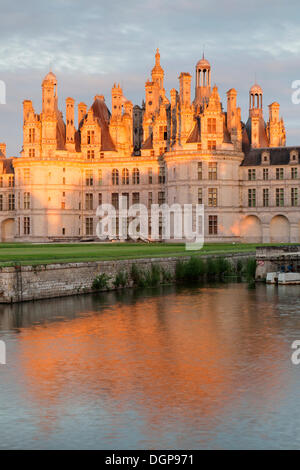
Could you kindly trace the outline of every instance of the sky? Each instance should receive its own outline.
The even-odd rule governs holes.
[[[238,104],[242,109],[242,120],[248,120],[249,89],[256,80],[264,90],[264,118],[268,120],[268,104],[278,100],[281,106],[281,114],[285,121],[288,145],[300,145],[300,106],[292,103],[292,82],[300,79],[300,4],[298,0],[265,0],[246,2],[231,0],[105,0],[25,0],[0,0],[1,14],[0,43],[0,79],[6,84],[6,104],[0,104],[0,141],[7,142],[7,156],[19,156],[22,146],[22,103],[24,99],[32,99],[36,112],[41,111],[41,82],[50,69],[56,74],[58,81],[59,107],[65,115],[65,99],[71,95],[77,102],[84,101],[90,106],[95,95],[103,94],[109,107],[111,102],[111,88],[114,82],[120,82],[125,96],[135,104],[141,104],[144,94],[144,83],[150,76],[156,48],[160,49],[162,66],[165,72],[165,87],[168,97],[171,88],[179,88],[178,79],[180,72],[189,72],[193,75],[192,89],[194,85],[195,64],[202,56],[203,50],[212,67],[212,83],[218,86],[222,102],[226,108],[226,91],[234,86],[238,93]]]

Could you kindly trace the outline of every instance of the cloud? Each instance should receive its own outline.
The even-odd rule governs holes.
[[[300,143],[297,136],[300,108],[291,103],[291,82],[300,77],[297,66],[300,48],[300,27],[297,20],[300,12],[298,1],[290,0],[288,7],[280,0],[256,0],[247,3],[234,0],[143,0],[110,0],[91,0],[87,3],[80,0],[28,0],[25,5],[19,0],[12,2],[0,1],[1,6],[0,55],[0,79],[6,81],[8,98],[7,106],[0,105],[1,132],[0,139],[7,141],[9,154],[19,154],[21,146],[22,120],[22,100],[31,97],[36,108],[40,108],[42,79],[51,67],[57,75],[59,82],[60,107],[64,110],[64,99],[71,94],[78,102],[82,100],[90,104],[94,94],[103,93],[110,104],[110,87],[116,81],[122,84],[125,95],[135,103],[140,103],[144,93],[144,83],[153,65],[155,48],[159,46],[166,77],[165,83],[167,92],[173,87],[178,88],[178,76],[181,71],[188,71],[193,74],[195,64],[204,51],[212,65],[212,79],[217,83],[224,105],[226,91],[233,86],[237,89],[239,103],[242,107],[242,116],[245,121],[248,111],[248,91],[256,76],[264,91],[265,117],[267,117],[267,104],[275,100],[281,104],[281,110],[287,124],[287,133],[290,144]]]

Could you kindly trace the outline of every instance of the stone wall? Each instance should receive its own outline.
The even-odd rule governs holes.
[[[123,271],[130,272],[133,263],[143,269],[150,269],[152,264],[156,264],[174,274],[177,260],[188,260],[190,256],[185,257],[153,258],[129,260],[101,261],[93,262],[55,264],[32,266],[27,266],[5,267],[0,268],[0,303],[9,303],[64,296],[82,294],[92,292],[92,284],[95,277],[101,273],[106,273],[113,280],[118,272]],[[254,253],[239,253],[241,254],[226,255],[234,264],[238,259],[252,257]],[[113,289],[112,280],[108,288]],[[218,256],[225,257],[224,255],[216,255],[212,257]],[[203,256],[204,259],[210,256]]]

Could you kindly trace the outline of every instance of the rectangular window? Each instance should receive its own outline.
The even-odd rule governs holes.
[[[3,198],[3,194],[0,194],[0,211],[3,211],[4,209]]]
[[[112,193],[112,203],[113,207],[117,210],[119,209],[119,193]]]
[[[276,205],[277,207],[281,207],[284,206],[284,189],[282,188],[276,188]]]
[[[3,187],[3,178],[1,175],[0,180],[0,187]]]
[[[66,208],[65,201],[62,201],[61,204],[61,209],[65,210],[64,209]]]
[[[207,123],[207,129],[208,133],[216,133],[216,119],[214,118],[208,118]]]
[[[35,156],[35,149],[34,148],[30,148],[29,151],[29,157],[30,157],[34,158]]]
[[[8,196],[8,210],[15,210],[15,198],[14,194],[11,194],[11,192]]]
[[[14,187],[14,176],[9,176],[8,182],[8,186],[10,187]]]
[[[98,184],[100,187],[103,183],[103,180],[102,169],[98,169]]]
[[[214,235],[218,234],[218,216],[214,215],[210,215],[209,218],[209,235]]]
[[[167,126],[159,126],[159,140],[162,141],[166,141],[167,139]]]
[[[148,209],[152,209],[151,208],[153,201],[153,194],[154,193],[150,192],[148,194]]]
[[[291,170],[291,179],[296,179],[298,178],[298,174],[297,167],[292,167]]]
[[[248,189],[248,207],[255,207],[256,205],[256,189]]]
[[[198,188],[198,204],[203,204],[203,190],[202,188]]]
[[[291,204],[293,207],[298,206],[298,188],[291,188]]]
[[[29,192],[25,192],[24,195],[24,209],[30,209],[30,194]]]
[[[85,174],[86,186],[93,186],[93,170],[86,170]]]
[[[102,193],[99,193],[98,196],[98,205],[101,206],[102,204]]]
[[[208,188],[208,206],[211,207],[216,207],[217,205],[217,188]]]
[[[140,193],[138,192],[134,192],[132,195],[132,203],[135,204],[139,204],[140,200]]]
[[[30,233],[30,217],[24,217],[23,223],[23,227],[24,235],[29,235]]]
[[[165,168],[164,166],[160,166],[159,169],[159,184],[165,184]]]
[[[88,216],[85,220],[85,225],[86,235],[93,235],[93,218],[89,217]]]
[[[198,162],[198,180],[202,180],[203,175],[202,166],[202,162]]]
[[[90,130],[88,131],[87,132],[87,144],[94,144],[94,140],[95,132],[91,130]]]
[[[94,159],[95,155],[95,154],[94,150],[88,150],[87,153],[87,159]]]
[[[217,163],[215,162],[209,162],[208,167],[208,179],[211,180],[217,180]]]
[[[256,180],[256,170],[254,169],[248,169],[248,179],[249,181]]]
[[[269,205],[269,190],[268,188],[264,188],[263,191],[263,205],[264,207],[268,207]]]
[[[153,173],[152,168],[148,168],[148,184],[152,184],[153,182]]]
[[[34,143],[35,141],[35,130],[34,128],[30,128],[29,131],[29,143]]]
[[[283,180],[284,178],[284,169],[282,168],[276,168],[276,180]]]
[[[159,192],[158,195],[158,204],[161,205],[165,203],[165,192]]]
[[[91,193],[86,193],[85,196],[85,209],[88,210],[93,210],[93,194]]]
[[[208,140],[208,150],[215,150],[216,148],[216,141],[214,141]]]
[[[264,168],[263,171],[263,180],[268,180],[269,178],[269,170],[266,168]]]

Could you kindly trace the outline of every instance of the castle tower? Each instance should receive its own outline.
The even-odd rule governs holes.
[[[48,157],[54,155],[55,150],[57,146],[57,141],[56,137],[57,125],[58,110],[57,105],[57,80],[55,75],[51,72],[49,72],[44,79],[42,83],[42,126],[41,130],[42,138],[42,155]],[[34,150],[34,154],[36,157],[37,152]]]
[[[233,128],[234,129],[235,129],[237,125],[236,121],[237,113],[237,105],[236,107],[237,101],[237,94],[236,90],[232,88],[227,93],[227,127],[229,132],[231,133]]]
[[[87,105],[85,103],[81,102],[78,105],[78,128],[80,124],[80,123],[87,113]]]
[[[50,115],[54,114],[57,106],[57,80],[55,75],[51,72],[49,72],[44,79],[42,83],[42,111],[44,115]]]
[[[6,158],[6,144],[4,143],[0,143],[0,158]]]
[[[267,126],[267,131],[269,142],[270,147],[275,147],[284,146],[286,141],[285,133],[285,129],[283,119],[280,119],[279,113],[280,111],[280,106],[277,102],[273,102],[273,103],[269,105],[269,120]]]
[[[122,89],[119,84],[117,86],[115,83],[112,89],[112,118],[119,119],[121,118],[122,114],[122,102],[123,94]]]
[[[263,116],[262,101],[263,93],[262,89],[258,84],[254,84],[250,89],[249,94],[249,119],[251,123],[251,144],[252,148],[257,148],[261,147],[266,139],[265,126],[263,120]]]
[[[249,94],[249,115],[250,117],[255,116],[262,117],[263,113],[262,108],[263,106],[262,101],[263,97],[263,93],[262,89],[258,84],[254,84],[250,89]]]
[[[155,59],[155,65],[153,69],[152,70],[152,81],[155,83],[157,83],[160,89],[163,89],[164,73],[164,72],[160,64],[160,56],[159,49],[156,50]]]
[[[196,80],[195,95],[195,99],[194,103],[197,105],[203,105],[207,103],[211,92],[211,67],[209,62],[205,58],[204,53],[202,58],[196,65]]]
[[[184,73],[182,72],[179,77],[180,97],[180,102],[182,106],[190,106],[191,102],[191,75],[188,73]]]
[[[66,99],[66,144],[67,150],[71,151],[75,151],[75,137],[74,116],[74,103],[75,103],[74,99],[70,97]]]

